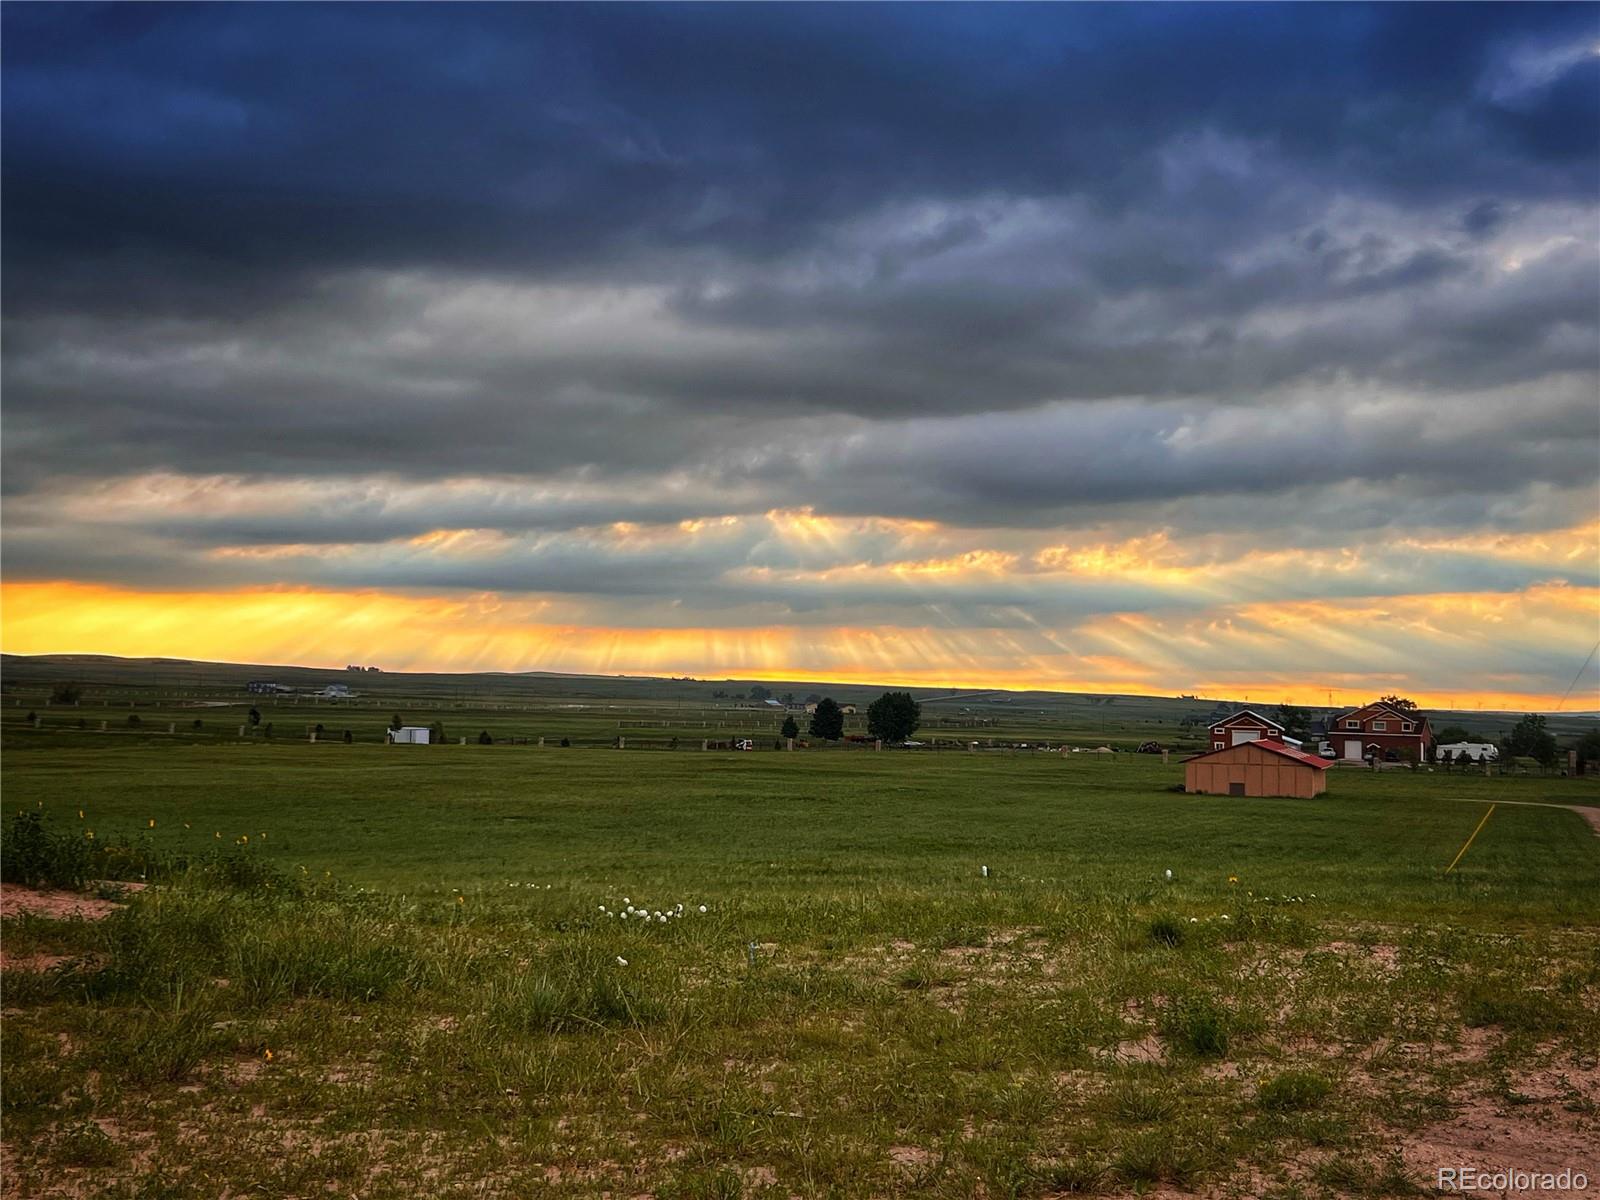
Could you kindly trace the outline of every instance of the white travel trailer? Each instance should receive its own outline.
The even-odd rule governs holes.
[[[1453,761],[1494,762],[1498,760],[1499,754],[1498,747],[1492,743],[1460,742],[1436,746],[1436,758],[1442,762],[1447,756]]]
[[[388,740],[394,744],[430,744],[430,731],[428,727],[412,726],[389,731]]]

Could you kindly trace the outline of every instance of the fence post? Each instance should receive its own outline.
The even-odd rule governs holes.
[[[618,750],[626,748],[626,737],[618,736]]]
[[[542,748],[544,746],[545,740],[543,736],[538,737],[538,746]]]
[[[874,746],[875,751],[881,751],[883,746],[882,739],[876,739]]]
[[[707,751],[709,748],[709,739],[702,739],[702,751]]]
[[[787,750],[791,752],[795,750],[795,739],[791,737],[787,739]]]

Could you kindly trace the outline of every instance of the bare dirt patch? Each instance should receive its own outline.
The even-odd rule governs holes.
[[[890,1159],[896,1166],[906,1170],[919,1171],[933,1161],[935,1157],[934,1153],[921,1147],[908,1145],[897,1145],[889,1148],[888,1155]]]
[[[1404,1138],[1399,1151],[1406,1166],[1426,1183],[1434,1181],[1440,1168],[1472,1168],[1487,1174],[1510,1171],[1557,1175],[1565,1169],[1590,1173],[1590,1186],[1600,1158],[1600,1120],[1595,1116],[1600,1100],[1600,1066],[1552,1058],[1540,1066],[1510,1071],[1492,1091],[1483,1079],[1454,1088],[1452,1115]],[[1493,1040],[1483,1030],[1463,1030],[1462,1044],[1446,1055],[1453,1062],[1480,1063],[1486,1058]],[[1588,1194],[1557,1188],[1539,1189],[1537,1195],[1552,1200]]]
[[[0,918],[30,915],[51,919],[75,919],[94,920],[103,919],[125,906],[121,902],[59,889],[40,890],[16,885],[0,886]],[[146,888],[144,883],[119,883],[112,886],[123,892],[135,893]]]
[[[1575,1119],[1571,1114],[1542,1105],[1508,1105],[1485,1098],[1463,1102],[1449,1120],[1430,1127],[1402,1143],[1401,1156],[1407,1167],[1427,1181],[1436,1180],[1439,1168],[1474,1168],[1481,1172],[1521,1171],[1553,1174],[1569,1168],[1575,1171],[1594,1171],[1596,1163],[1596,1145],[1600,1143],[1600,1130]],[[1546,1200],[1575,1199],[1584,1193],[1556,1188],[1538,1192]]]
[[[0,972],[9,971],[16,971],[41,973],[74,960],[72,956],[45,953],[9,956],[0,947]]]
[[[1138,1039],[1130,1039],[1119,1042],[1109,1057],[1119,1062],[1142,1064],[1164,1062],[1166,1057],[1165,1046],[1157,1035],[1151,1034]]]

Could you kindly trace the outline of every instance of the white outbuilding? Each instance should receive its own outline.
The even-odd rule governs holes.
[[[410,726],[388,731],[388,738],[391,743],[398,744],[430,744],[430,731],[428,727],[416,726]]]

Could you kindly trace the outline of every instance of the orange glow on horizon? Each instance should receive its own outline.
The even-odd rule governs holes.
[[[1271,653],[1244,660],[1244,649],[1293,650],[1288,661],[1307,658],[1306,632],[1375,618],[1447,640],[1464,620],[1480,627],[1536,620],[1591,620],[1600,609],[1600,589],[1550,585],[1510,594],[1429,596],[1244,606],[1165,622],[1147,614],[1107,614],[1087,620],[1071,638],[1082,647],[1073,653],[1050,637],[1003,629],[772,627],[613,628],[559,621],[550,602],[536,597],[418,595],[286,588],[217,592],[151,592],[70,582],[31,582],[0,585],[0,648],[15,654],[75,653],[301,665],[372,661],[396,671],[557,671],[577,674],[680,675],[773,681],[1161,695],[1183,692],[1259,703],[1356,704],[1399,689],[1429,708],[1554,709],[1560,694],[1532,694],[1492,686],[1443,692],[1380,673],[1278,676]],[[1171,651],[1213,642],[1242,647],[1239,670],[1222,677],[1174,674]],[[1578,691],[1566,707],[1590,710],[1597,700]]]

